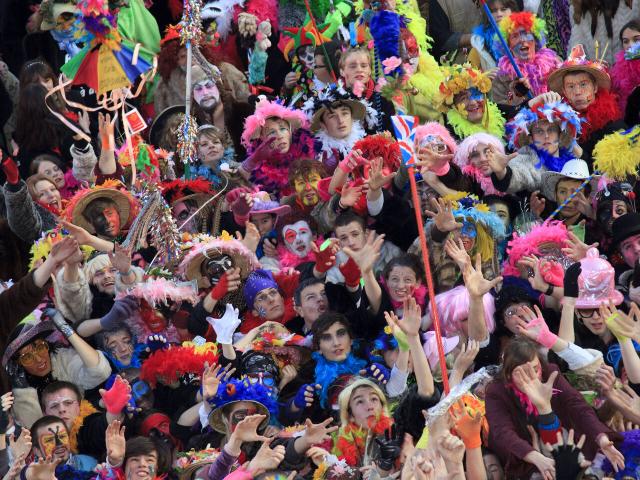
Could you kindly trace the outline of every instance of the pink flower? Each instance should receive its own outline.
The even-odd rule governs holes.
[[[384,67],[384,74],[387,75],[389,74],[398,67],[402,64],[402,60],[397,57],[393,56],[382,61],[382,63]]]
[[[388,82],[385,77],[379,77],[376,83],[375,91],[379,93],[381,92],[384,87],[385,86],[389,83]]]
[[[369,50],[373,50],[374,48],[374,41],[372,40],[370,40],[367,45],[367,47]]]
[[[364,85],[363,81],[355,80],[352,87],[352,91],[354,95],[361,98],[364,90]]]

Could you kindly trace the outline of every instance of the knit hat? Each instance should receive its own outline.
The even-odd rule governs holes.
[[[247,305],[250,310],[253,309],[255,298],[261,291],[272,288],[279,289],[278,285],[275,280],[271,271],[263,269],[256,269],[248,277],[244,287],[244,294]]]
[[[613,266],[607,261],[599,257],[599,251],[595,248],[590,248],[587,252],[586,257],[580,260],[582,271],[578,278],[579,293],[575,308],[580,309],[591,309],[598,308],[604,303],[611,301],[618,306],[624,299],[622,294],[616,290],[615,283],[615,272]]]

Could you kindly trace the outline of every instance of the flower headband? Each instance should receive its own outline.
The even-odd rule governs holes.
[[[458,94],[468,90],[475,90],[484,96],[491,90],[492,82],[489,76],[482,72],[473,68],[469,64],[459,65],[454,65],[441,67],[445,78],[444,81],[440,84],[439,91],[441,98],[441,102],[446,112],[454,103],[454,97]]]

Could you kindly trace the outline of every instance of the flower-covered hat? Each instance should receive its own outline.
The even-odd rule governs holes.
[[[249,402],[254,404],[260,414],[266,415],[266,419],[262,422],[261,426],[266,426],[269,422],[271,415],[276,416],[278,409],[277,400],[272,396],[267,388],[259,383],[252,383],[247,379],[239,380],[235,379],[231,379],[227,384],[221,384],[215,399],[209,401],[213,408],[208,418],[210,426],[219,433],[226,433],[226,428],[222,418],[222,411],[224,407],[239,402]]]
[[[575,308],[589,309],[598,308],[605,302],[613,301],[614,305],[619,305],[624,299],[622,294],[616,290],[615,281],[615,272],[613,267],[610,263],[599,256],[599,251],[595,248],[590,248],[587,252],[586,257],[580,260],[582,271],[578,278],[579,293]]]
[[[457,194],[451,195],[444,197],[448,200],[453,202],[453,214],[455,218],[463,218],[477,224],[482,224],[494,240],[499,241],[505,238],[506,234],[504,224],[498,215],[491,210],[489,206],[479,200],[477,196],[462,191]]]
[[[516,149],[520,148],[531,143],[531,135],[530,128],[536,123],[541,120],[546,120],[551,123],[557,124],[560,129],[560,145],[565,148],[570,148],[581,133],[581,118],[571,106],[563,101],[558,102],[542,103],[535,104],[532,109],[526,108],[521,109],[518,113],[506,126],[510,146]]]
[[[80,190],[70,199],[61,215],[63,218],[73,224],[83,228],[92,234],[96,233],[95,228],[82,214],[86,208],[93,200],[100,199],[106,199],[114,202],[120,219],[121,228],[126,229],[137,215],[139,208],[139,203],[124,186],[121,182],[114,180],[108,180],[102,184],[94,187]]]
[[[468,64],[459,65],[459,63],[454,65],[441,67],[444,77],[444,81],[440,84],[439,91],[440,96],[441,110],[445,112],[454,107],[454,97],[458,94],[467,90],[477,89],[481,94],[486,95],[491,89],[492,83],[491,78],[485,73],[472,67]]]
[[[257,102],[254,114],[248,117],[245,121],[244,130],[241,138],[243,146],[249,146],[252,140],[259,138],[263,128],[267,119],[274,118],[278,118],[286,121],[290,124],[292,133],[300,128],[308,128],[308,121],[306,115],[300,110],[289,108],[278,101],[270,101],[262,95]]]
[[[532,33],[535,37],[537,46],[542,47],[546,42],[545,33],[546,35],[546,26],[544,20],[539,18],[534,14],[527,11],[515,12],[504,18],[500,22],[499,26],[502,36],[508,41],[510,35],[518,30],[522,28],[528,33]]]
[[[582,45],[578,44],[572,48],[571,52],[567,60],[563,62],[559,68],[550,74],[547,81],[550,90],[562,94],[564,76],[570,72],[583,72],[588,73],[594,77],[599,88],[610,90],[611,83],[611,79],[607,71],[607,66],[601,61],[592,61],[587,59]]]
[[[178,474],[179,480],[191,480],[194,473],[201,468],[208,466],[215,462],[215,461],[220,454],[220,449],[208,448],[196,451],[194,449],[187,452],[178,452],[175,464],[175,469]]]
[[[179,266],[180,273],[188,280],[197,280],[199,288],[204,288],[204,278],[201,272],[201,264],[207,259],[224,254],[228,255],[233,259],[234,267],[240,268],[240,274],[242,279],[246,279],[252,271],[259,267],[260,265],[254,253],[249,250],[243,243],[231,237],[227,232],[223,232],[222,235],[205,243],[198,243],[194,244]]]

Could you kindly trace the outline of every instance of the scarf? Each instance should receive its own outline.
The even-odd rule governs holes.
[[[327,400],[328,388],[333,381],[341,375],[346,374],[357,374],[366,366],[366,362],[358,358],[351,352],[344,361],[339,362],[327,360],[320,352],[317,351],[312,353],[312,358],[316,361],[315,374],[315,382],[321,385],[320,398],[320,404],[324,409],[327,405]]]
[[[218,162],[214,169],[201,163],[195,170],[195,176],[204,178],[212,183],[216,187],[220,187],[224,183],[222,179],[223,175],[221,168],[221,165],[225,163],[229,164],[234,159],[235,153],[233,148],[226,148],[222,157]]]
[[[368,430],[352,422],[343,427],[340,427],[336,436],[332,453],[352,467],[358,466],[362,461],[366,453],[367,441],[369,437],[375,438],[383,434],[392,427],[392,419],[385,414],[381,414],[379,418],[373,420]]]
[[[529,397],[525,393],[518,389],[514,383],[511,382],[507,384],[507,388],[514,394],[524,408],[527,415],[530,416],[538,417],[539,415],[537,408],[531,401]],[[555,395],[561,391],[557,389],[553,388],[552,391],[552,395]]]
[[[609,123],[620,119],[622,115],[618,107],[615,96],[608,90],[599,89],[594,100],[587,108],[585,112],[578,112],[582,118],[586,120],[583,124],[582,128],[582,132],[579,138],[580,142],[586,142],[590,138],[592,134],[606,126]]]
[[[621,111],[625,110],[628,98],[636,86],[640,85],[640,59],[626,60],[624,50],[620,50],[615,57],[615,64],[611,67],[612,89],[618,93],[618,104]]]
[[[516,63],[523,74],[529,81],[534,95],[535,96],[548,91],[547,78],[550,73],[558,68],[561,62],[555,52],[547,48],[542,48],[536,51],[534,58],[530,61],[523,61],[516,58]],[[511,80],[515,80],[518,76],[507,56],[503,56],[498,63],[498,75],[505,76]]]
[[[359,140],[365,137],[366,133],[361,121],[355,119],[350,133],[345,139],[337,139],[328,135],[324,129],[319,130],[315,135],[316,139],[320,142],[320,151],[330,156],[336,151],[344,158],[353,149],[353,145]]]
[[[472,123],[455,108],[451,108],[447,113],[447,121],[459,138],[463,139],[475,133],[490,133],[498,138],[502,138],[504,134],[504,128],[505,120],[497,105],[488,99],[485,103],[485,118],[488,118],[488,124],[485,129],[485,121],[478,124]]]
[[[537,154],[539,161],[535,166],[538,169],[545,167],[548,171],[555,172],[560,172],[567,161],[571,160],[575,157],[571,151],[562,147],[559,150],[560,155],[557,157],[552,155],[544,149],[539,149],[533,143],[528,146]]]

